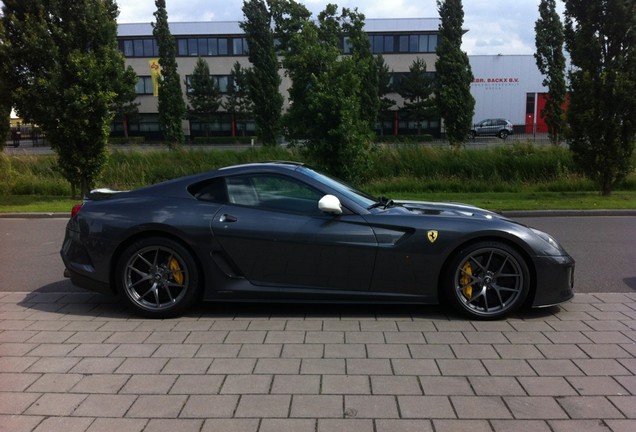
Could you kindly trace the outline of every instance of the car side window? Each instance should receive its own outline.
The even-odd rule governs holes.
[[[229,202],[234,204],[272,210],[298,213],[313,214],[319,213],[318,202],[323,195],[321,192],[303,183],[291,178],[277,175],[259,174],[261,175],[227,177],[227,185]]]
[[[216,178],[209,181],[197,184],[191,191],[194,197],[199,200],[217,203],[226,203],[228,200],[228,196],[224,178]]]

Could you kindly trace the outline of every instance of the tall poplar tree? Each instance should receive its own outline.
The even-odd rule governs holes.
[[[570,101],[567,114],[570,131],[570,148],[574,155],[574,160],[589,177],[596,182],[602,195],[610,195],[613,189],[623,181],[628,173],[632,171],[631,159],[636,141],[636,0],[565,0],[565,43],[571,57],[572,68],[569,74],[570,84]]]
[[[156,21],[153,25],[153,35],[157,41],[159,52],[159,62],[161,69],[161,75],[159,83],[158,103],[159,123],[168,147],[173,150],[184,142],[184,135],[182,122],[186,114],[186,108],[181,87],[180,78],[177,70],[176,53],[176,42],[169,29],[168,17],[165,0],[154,0],[157,9],[154,13]]]
[[[539,7],[540,16],[535,25],[535,35],[536,51],[534,55],[539,70],[544,76],[542,84],[548,88],[548,97],[541,113],[548,127],[549,138],[554,145],[559,144],[564,129],[564,111],[563,106],[566,94],[564,45],[564,32],[560,17],[556,10],[556,0],[541,0]]]
[[[4,147],[6,142],[6,138],[9,132],[10,120],[10,116],[12,105],[10,83],[10,72],[12,67],[8,53],[7,41],[4,38],[4,28],[3,23],[0,19],[0,152]]]
[[[123,56],[117,49],[117,6],[114,0],[3,0],[3,28],[2,43],[13,63],[4,79],[10,79],[12,84],[12,101],[21,117],[40,126],[58,156],[58,166],[66,179],[85,194],[90,190],[107,159],[107,145],[117,92],[124,85],[134,86],[135,82],[125,82],[131,76],[125,73]]]
[[[283,99],[279,89],[281,82],[272,26],[271,27],[272,17],[264,0],[245,0],[242,9],[246,20],[239,25],[244,30],[249,49],[248,56],[253,67],[247,70],[246,74],[250,98],[253,102],[253,109],[258,135],[264,145],[276,145],[276,139],[280,133]]]
[[[461,50],[464,16],[462,0],[436,0],[441,21],[439,29],[439,43],[437,49],[435,99],[437,104],[439,115],[443,118],[446,130],[446,136],[451,146],[456,147],[462,145],[470,130],[474,111],[475,101],[470,92],[470,84],[474,79],[467,54]]]

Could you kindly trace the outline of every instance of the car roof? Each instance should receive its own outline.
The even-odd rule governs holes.
[[[261,162],[257,162],[241,164],[223,167],[218,169],[217,171],[234,170],[249,168],[270,167],[276,166],[277,167],[286,168],[294,170],[300,166],[304,166],[304,164],[300,162],[288,161],[265,161]]]

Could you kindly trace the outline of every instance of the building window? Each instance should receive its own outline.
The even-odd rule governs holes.
[[[131,40],[124,40],[123,43],[123,53],[125,57],[133,57],[134,55],[133,41]]]
[[[384,44],[384,36],[380,35],[376,35],[378,36],[373,36],[371,37],[372,47],[372,52],[375,53],[381,53],[383,52]]]
[[[438,44],[438,35],[434,34],[430,34],[432,35],[428,35],[428,52],[436,52],[436,51]]]
[[[389,88],[391,92],[399,93],[400,88],[402,85],[402,81],[409,76],[410,72],[394,72],[390,74],[389,84]],[[424,75],[431,80],[435,80],[436,73],[431,71],[427,71]]]
[[[118,47],[125,57],[154,57],[158,56],[158,46],[155,40],[150,38],[145,39],[127,39],[118,41]]]
[[[384,53],[393,53],[394,51],[394,37],[392,36],[385,36],[384,39]]]
[[[228,55],[228,39],[226,38],[219,38],[218,41],[218,55],[220,56],[224,56]]]
[[[207,41],[207,55],[210,56],[217,56],[218,54],[218,42],[217,38],[208,38]]]
[[[400,35],[399,38],[399,52],[408,52],[409,46],[409,36],[407,35]]]
[[[188,40],[186,39],[177,39],[177,55],[180,56],[187,56],[188,54]]]
[[[245,38],[234,38],[233,41],[233,54],[236,55],[246,55],[248,54],[248,50],[247,41]]]
[[[129,122],[129,132],[156,132],[160,131],[159,122],[159,118],[158,114],[140,114],[135,116],[135,120]]]
[[[177,38],[177,55],[182,57],[191,56],[228,56],[228,38],[216,38],[203,37],[199,38]],[[234,49],[246,49],[247,45],[246,43],[238,43],[239,47]]]
[[[153,87],[152,78],[149,76],[139,76],[135,88],[136,94],[141,95],[154,94]]]
[[[379,35],[368,35],[370,48],[373,54],[387,53],[387,54],[399,52],[400,53],[431,53],[436,51],[438,40],[437,34],[390,34]],[[348,36],[342,37],[342,49],[344,54],[350,54],[352,47]]]
[[[231,80],[231,76],[229,75],[216,75],[218,76],[214,76],[216,83],[220,93],[225,94],[229,91],[228,90],[229,84]]]
[[[221,94],[225,94],[228,92],[228,88],[231,86],[232,80],[231,75],[211,75],[215,81],[218,89]],[[191,87],[191,75],[187,75],[185,78],[186,88],[186,94],[190,94],[192,90]]]
[[[199,48],[198,41],[198,40],[194,38],[190,38],[189,40],[188,38],[188,55],[191,56],[197,56],[199,55],[198,46]]]
[[[349,36],[344,36],[343,39],[343,53],[348,54],[352,53],[351,52],[352,47],[351,43],[350,38]]]

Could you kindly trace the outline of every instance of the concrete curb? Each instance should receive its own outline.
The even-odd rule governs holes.
[[[513,218],[514,217],[554,217],[587,216],[636,216],[636,209],[600,209],[596,210],[542,210],[520,211],[505,211],[497,212],[504,216]]]
[[[33,219],[59,218],[70,218],[70,209],[69,212],[63,212],[65,213],[58,212],[50,213],[44,212],[14,213],[0,213],[0,218],[8,219],[10,218]]]

